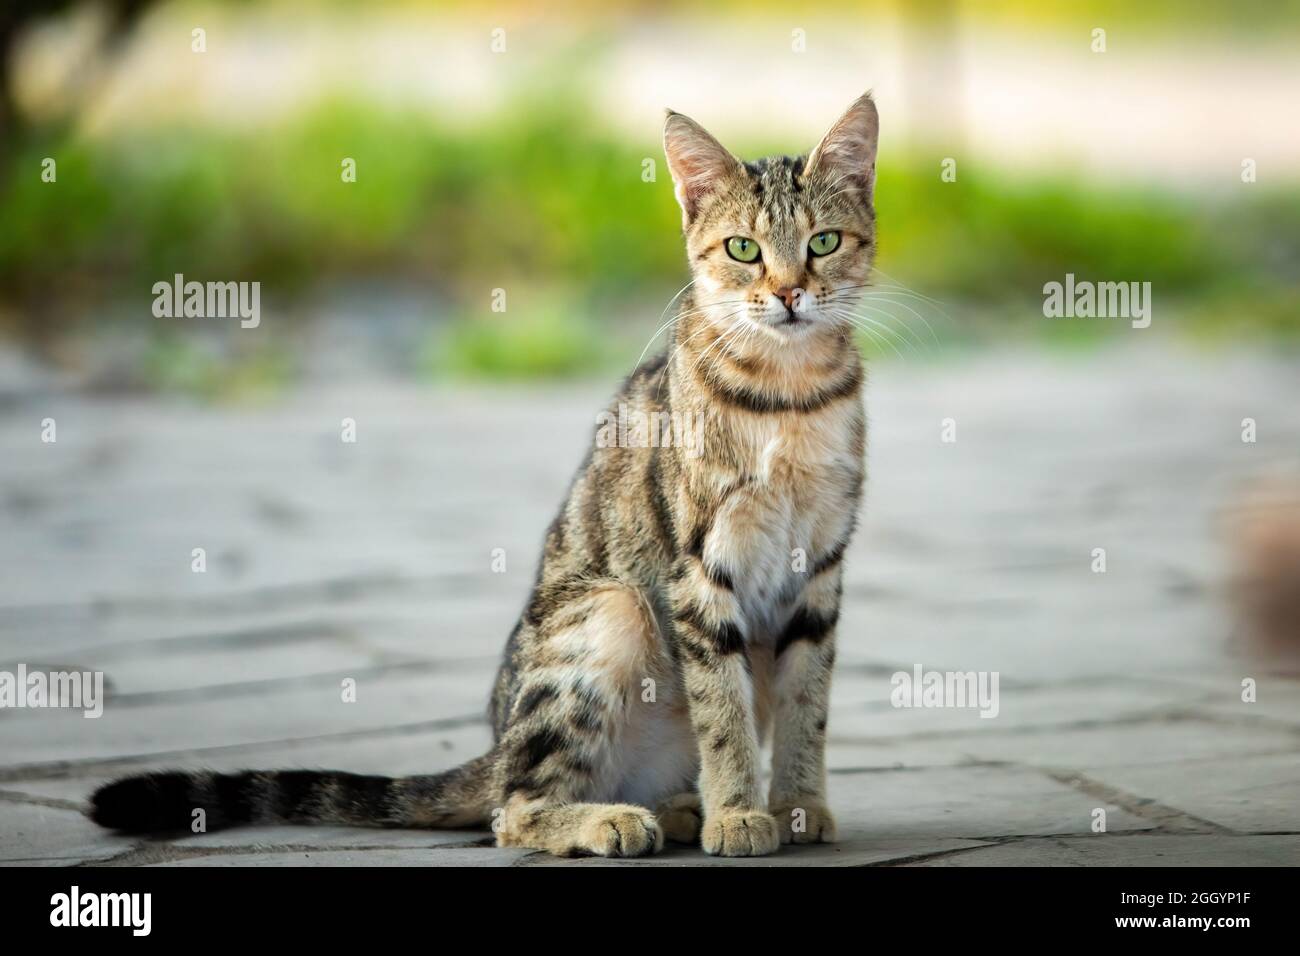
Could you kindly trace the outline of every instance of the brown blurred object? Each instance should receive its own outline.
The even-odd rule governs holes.
[[[1254,479],[1225,513],[1225,527],[1231,552],[1232,568],[1229,592],[1238,617],[1237,640],[1245,652],[1288,669],[1300,669],[1300,474]]]
[[[13,60],[17,44],[25,30],[39,21],[65,14],[67,10],[85,5],[71,0],[5,0],[0,6],[0,161],[4,158],[7,144],[11,144],[23,130],[23,119],[13,97]],[[82,72],[91,73],[95,67],[103,67],[102,61],[118,55],[125,45],[126,39],[145,11],[156,0],[100,0],[99,5],[106,14],[103,35],[95,58],[77,65]]]

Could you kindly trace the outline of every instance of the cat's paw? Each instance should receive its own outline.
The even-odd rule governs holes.
[[[724,810],[708,816],[703,825],[701,842],[705,851],[711,855],[735,857],[763,856],[775,852],[779,845],[778,823],[770,814],[759,810]]]
[[[836,826],[834,818],[826,804],[819,798],[810,798],[802,800],[789,800],[773,807],[771,811],[778,824],[781,844],[831,843],[836,841]]]
[[[685,792],[672,797],[660,804],[656,810],[657,819],[666,839],[673,842],[691,845],[698,843],[702,825],[702,813],[700,797],[697,793]]]
[[[636,857],[649,855],[661,851],[664,843],[663,832],[654,814],[647,809],[630,805],[610,805],[594,810],[581,825],[578,842],[580,851],[604,857]]]

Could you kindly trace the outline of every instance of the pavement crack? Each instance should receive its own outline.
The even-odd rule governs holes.
[[[0,790],[0,801],[72,811],[79,813],[84,812],[84,805],[76,801],[41,796],[18,791]]]
[[[353,603],[383,597],[438,596],[444,594],[482,593],[483,585],[480,575],[461,571],[412,576],[398,570],[394,570],[251,588],[206,596],[158,596],[141,593],[123,595],[89,601],[46,602],[12,605],[4,609],[4,624],[38,627],[50,623],[76,625],[110,616],[174,614],[193,617],[202,614],[245,614],[251,611],[265,612]]]
[[[1014,842],[1010,840],[992,840],[982,842],[978,845],[916,854],[860,864],[858,868],[883,868],[912,865],[919,862],[951,857],[972,852],[986,849],[1004,842]]]
[[[1119,807],[1135,816],[1153,823],[1159,831],[1167,833],[1193,833],[1236,834],[1231,829],[1154,800],[1140,796],[1091,778],[1077,771],[1062,769],[1036,768],[1055,781],[1094,798]]]
[[[1203,712],[1161,707],[1107,718],[1092,718],[1029,724],[997,729],[998,733],[1008,735],[1029,735],[1039,733],[1122,727],[1152,723],[1206,720],[1211,719]],[[988,728],[977,726],[973,727],[953,727],[903,734],[872,736],[829,735],[828,744],[844,746],[880,746],[929,740],[947,741],[956,738],[979,738],[990,733]]]
[[[533,866],[545,861],[554,856],[547,851],[543,850],[538,850],[520,857],[509,864],[513,867],[524,867]]]
[[[396,846],[391,844],[317,845],[308,843],[294,844],[251,843],[246,845],[230,845],[206,847],[186,847],[168,843],[152,843],[138,844],[119,854],[104,859],[88,860],[78,865],[89,867],[111,867],[142,866],[215,856],[255,856],[286,853],[316,854],[355,852],[380,852],[396,850],[432,851],[460,849],[483,849],[495,847],[495,841],[470,840],[424,846]]]
[[[186,749],[140,754],[23,764],[10,767],[0,767],[0,783],[34,779],[60,779],[119,773],[133,768],[150,766],[167,761],[190,760],[234,753],[254,753],[263,750],[321,742],[406,736],[425,732],[456,729],[486,723],[484,715],[476,714],[367,729],[195,749]]]
[[[424,659],[397,660],[336,671],[266,679],[116,695],[110,695],[105,703],[115,706],[148,706],[171,703],[192,703],[204,700],[226,700],[236,697],[336,684],[343,678],[380,678],[392,675],[404,676],[422,674],[448,673],[465,669],[481,670],[485,663],[496,658],[467,658],[455,660]]]

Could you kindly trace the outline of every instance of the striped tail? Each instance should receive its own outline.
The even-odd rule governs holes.
[[[162,771],[123,778],[99,788],[92,796],[89,817],[104,827],[132,833],[191,830],[200,809],[206,831],[248,824],[348,825],[353,826],[431,828],[481,827],[490,821],[491,809],[488,784],[491,754],[441,774],[397,778],[311,770],[244,771],[228,774],[199,771]]]

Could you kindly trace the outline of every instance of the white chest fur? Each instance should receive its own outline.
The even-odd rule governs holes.
[[[705,542],[705,557],[710,563],[728,570],[746,626],[747,641],[773,642],[792,612],[816,561],[838,543],[850,527],[861,463],[854,458],[853,418],[843,410],[817,414],[773,417],[743,421],[743,446],[749,453],[742,473],[730,477],[735,487],[717,512]]]

